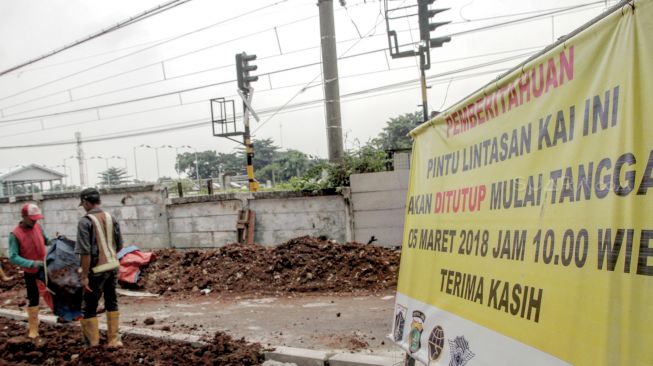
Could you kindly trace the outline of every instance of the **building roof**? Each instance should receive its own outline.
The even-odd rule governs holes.
[[[38,182],[51,181],[63,179],[66,175],[52,169],[35,164],[31,164],[29,165],[20,167],[9,171],[3,174],[0,174],[0,182]]]

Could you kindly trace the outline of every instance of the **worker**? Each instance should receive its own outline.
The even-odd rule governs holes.
[[[108,346],[112,348],[123,347],[118,333],[119,327],[119,319],[118,302],[116,290],[119,264],[116,255],[122,248],[123,242],[118,222],[108,213],[102,210],[99,190],[93,188],[87,188],[80,193],[80,204],[87,214],[79,220],[75,249],[75,253],[80,255],[81,269],[81,281],[84,288],[81,325],[83,338],[88,346],[95,346],[99,344],[99,332],[97,314],[98,301],[103,295],[107,321],[107,338]]]
[[[9,281],[13,279],[13,277],[7,276],[4,272],[1,263],[0,264],[0,280],[4,281],[5,282]]]
[[[28,315],[28,336],[33,339],[38,338],[39,334],[38,330],[39,324],[39,291],[37,283],[39,269],[43,266],[48,239],[38,222],[43,216],[40,209],[37,205],[30,203],[26,203],[21,208],[21,213],[22,219],[9,235],[9,244],[8,249],[10,262],[22,268],[24,274],[28,303],[27,311]]]

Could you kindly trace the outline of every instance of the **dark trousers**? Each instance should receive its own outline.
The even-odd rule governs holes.
[[[104,295],[104,301],[106,312],[118,311],[118,303],[116,290],[117,282],[117,271],[111,271],[97,274],[89,274],[89,286],[93,292],[85,292],[83,296],[82,309],[83,319],[96,318],[99,299]]]
[[[24,278],[25,280],[28,304],[29,307],[38,306],[39,304],[39,292],[38,287],[36,282],[38,278],[38,273],[30,273],[24,272]]]

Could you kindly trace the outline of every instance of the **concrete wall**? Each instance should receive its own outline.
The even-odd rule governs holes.
[[[351,200],[353,212],[353,240],[366,243],[373,236],[379,240],[375,244],[391,246],[401,245],[403,238],[404,215],[409,176],[409,170],[398,170],[386,172],[358,174],[350,176],[351,188]]]
[[[165,205],[166,199],[165,192],[152,185],[147,186],[127,187],[102,191],[102,199],[104,208],[111,214],[119,220],[125,242],[149,248],[160,248],[169,246],[168,219]],[[20,219],[20,207],[27,202],[34,202],[41,207],[44,217],[42,225],[48,236],[53,237],[58,233],[75,240],[77,224],[80,217],[84,215],[84,210],[78,206],[79,202],[78,193],[64,193],[62,194],[40,194],[0,198],[0,252],[5,252],[8,244],[8,235]]]
[[[243,208],[242,200],[228,197],[218,200],[213,195],[204,197],[194,197],[190,199],[174,199],[175,203],[168,206],[170,238],[171,246],[179,248],[202,247],[213,247],[235,242],[237,238],[236,226],[239,212]]]
[[[182,198],[172,199],[168,207],[169,225],[172,246],[180,248],[199,247],[215,247],[235,242],[237,238],[236,226],[240,210],[248,208],[256,213],[255,234],[255,242],[265,245],[277,244],[299,236],[307,235],[318,236],[323,235],[342,242],[352,239],[347,234],[347,212],[346,201],[343,196],[334,192],[261,192],[256,194],[244,193]]]
[[[409,171],[396,171],[379,173],[352,175],[352,189],[344,188],[340,191],[296,192],[224,193],[211,196],[191,197],[169,199],[164,188],[154,185],[123,187],[102,192],[103,207],[119,220],[126,244],[134,244],[147,249],[170,247],[184,248],[199,247],[215,247],[235,242],[237,238],[236,224],[240,210],[249,208],[256,213],[255,242],[266,245],[274,245],[302,235],[323,236],[342,242],[354,240],[366,243],[373,234],[378,240],[377,244],[394,246],[401,243],[405,198]],[[52,237],[58,232],[72,239],[76,238],[77,221],[85,213],[78,206],[78,193],[56,193],[0,198],[0,253],[5,253],[10,232],[20,219],[20,207],[26,202],[35,202],[42,208],[44,216],[43,225],[48,235]]]

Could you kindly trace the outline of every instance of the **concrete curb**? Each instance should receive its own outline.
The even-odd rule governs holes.
[[[274,348],[274,350],[265,352],[265,359],[279,362],[296,364],[298,366],[392,366],[403,364],[389,357],[333,352],[280,346]],[[120,330],[121,334],[130,334],[148,336],[166,340],[187,342],[197,346],[205,345],[199,336],[188,334],[166,332],[152,329],[132,327],[121,325]],[[27,321],[27,316],[25,312],[21,311],[0,308],[0,317],[3,317],[19,321]],[[39,318],[43,323],[56,324],[56,317],[51,315],[40,315]],[[72,322],[58,325],[64,326],[78,327],[78,322]],[[106,324],[100,324],[100,330],[106,330]]]
[[[392,366],[404,364],[402,360],[398,361],[388,357],[347,353],[332,352],[280,346],[271,351],[265,352],[265,359],[270,360],[288,363],[293,363],[299,366]]]

